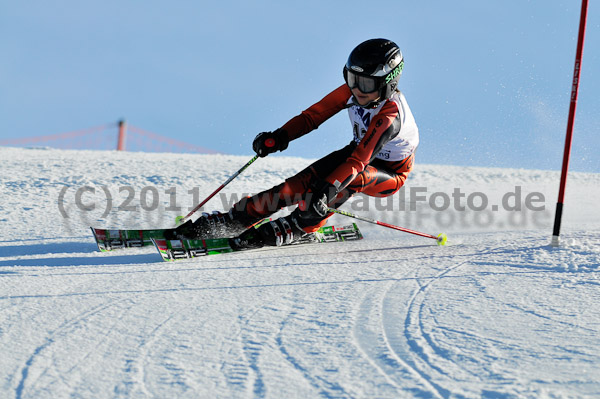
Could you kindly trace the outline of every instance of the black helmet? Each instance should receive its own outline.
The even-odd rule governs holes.
[[[377,106],[380,101],[390,98],[397,88],[399,79],[403,70],[404,62],[402,53],[397,45],[392,41],[385,39],[370,39],[358,45],[350,54],[343,71],[345,81],[350,88],[358,87],[364,93],[379,92],[379,100],[370,103],[365,106],[366,108]],[[353,102],[358,105],[356,101]]]

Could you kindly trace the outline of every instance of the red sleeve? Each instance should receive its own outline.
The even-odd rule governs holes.
[[[318,128],[325,121],[346,107],[347,102],[352,95],[350,90],[346,84],[344,84],[328,94],[321,100],[287,122],[282,128],[286,130],[290,141],[300,137],[309,132]]]
[[[387,129],[393,129],[392,125],[399,113],[398,105],[391,101],[386,102],[381,110],[371,122],[366,133],[356,148],[348,159],[342,164],[337,167],[325,180],[335,186],[340,191],[348,185],[359,173],[363,171],[390,137],[390,133]]]

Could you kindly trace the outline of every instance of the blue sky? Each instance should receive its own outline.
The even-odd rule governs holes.
[[[385,37],[399,43],[406,60],[400,83],[420,127],[421,141],[416,160],[420,163],[560,170],[566,128],[581,1],[446,1],[373,3],[350,1],[255,2],[151,1],[39,1],[2,2],[0,6],[0,140],[65,132],[105,124],[125,117],[131,125],[218,151],[238,155],[251,154],[251,141],[258,132],[277,128],[343,82],[341,70],[351,49],[368,38]],[[600,9],[597,2],[590,2],[571,165],[571,170],[600,172],[600,76]],[[317,158],[348,143],[352,135],[347,113],[341,112],[311,134],[292,143],[284,155]]]

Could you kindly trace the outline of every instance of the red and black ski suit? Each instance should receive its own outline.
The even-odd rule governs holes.
[[[418,143],[418,130],[402,93],[398,92],[389,99],[384,101],[374,110],[367,110],[351,103],[352,93],[345,83],[327,95],[321,100],[287,122],[281,129],[286,132],[290,141],[300,137],[316,129],[325,121],[342,110],[348,107],[354,130],[354,140],[346,146],[320,159],[283,183],[253,196],[244,199],[233,207],[238,211],[242,211],[253,219],[262,219],[284,207],[299,203],[316,185],[329,183],[337,188],[337,194],[329,206],[337,208],[355,193],[363,193],[370,196],[385,197],[394,194],[401,188],[413,166],[414,152]],[[324,217],[302,218],[302,229],[306,232],[315,231],[326,223],[331,213]],[[405,132],[408,137],[402,137]]]

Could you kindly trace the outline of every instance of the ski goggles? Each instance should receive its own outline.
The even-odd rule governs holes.
[[[359,75],[348,69],[345,69],[345,77],[347,85],[350,89],[357,88],[363,93],[367,94],[370,93],[375,92],[381,88],[379,84],[380,80],[376,78]]]

